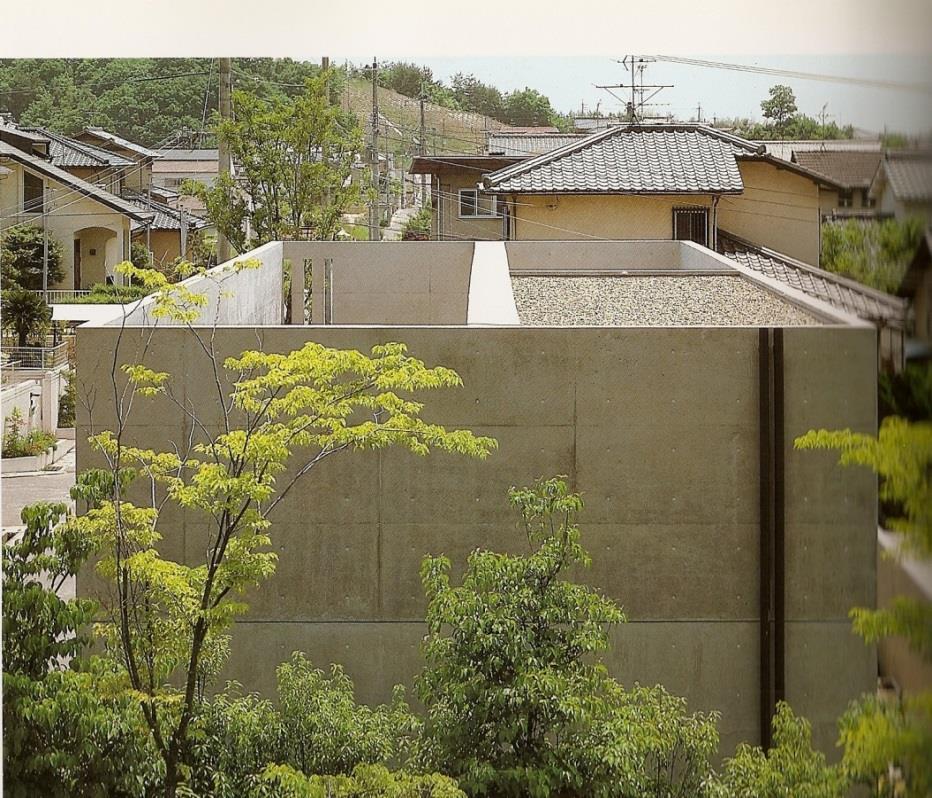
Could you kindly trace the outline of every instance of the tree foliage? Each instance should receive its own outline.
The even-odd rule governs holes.
[[[112,375],[114,394],[120,396],[115,429],[91,436],[90,443],[107,464],[112,491],[74,523],[102,551],[97,570],[114,585],[114,600],[106,606],[107,620],[99,628],[124,669],[128,687],[139,694],[143,713],[165,768],[165,794],[173,797],[186,778],[190,727],[208,686],[224,663],[229,625],[247,609],[240,596],[247,588],[261,584],[275,569],[268,516],[300,480],[330,457],[344,452],[398,446],[420,456],[437,449],[482,459],[496,444],[467,430],[449,430],[421,419],[422,406],[412,395],[462,384],[456,373],[443,367],[429,368],[396,343],[374,347],[368,356],[353,350],[334,350],[312,342],[288,354],[246,351],[235,357],[221,357],[214,338],[193,327],[208,299],[152,270],[139,270],[126,261],[117,270],[156,291],[152,314],[183,326],[204,356],[205,373],[212,375],[220,417],[219,431],[212,433],[193,407],[175,395],[169,374],[152,370],[143,363],[124,365]],[[198,431],[188,450],[159,452],[134,446],[126,439],[127,421],[136,401],[158,396],[176,404]],[[204,562],[186,565],[162,558],[158,551],[161,512],[170,503],[205,525]],[[134,478],[150,488],[137,491],[140,503],[130,500]],[[226,268],[235,271],[259,266],[247,261]],[[205,274],[205,279],[221,280],[222,274]]]
[[[449,579],[450,562],[445,558],[427,558],[422,565],[422,577],[429,602],[427,613],[428,634],[423,647],[425,667],[417,682],[426,715],[418,756],[422,765],[452,774],[471,795],[522,796],[625,796],[701,794],[710,775],[708,759],[718,744],[713,716],[687,715],[685,702],[658,688],[625,690],[609,677],[597,655],[608,647],[608,628],[625,620],[621,609],[589,587],[564,580],[565,568],[589,564],[575,519],[582,502],[560,479],[550,479],[531,488],[511,491],[511,501],[520,514],[530,553],[522,557],[479,550],[470,555],[461,585],[454,588]]]
[[[880,497],[901,508],[902,516],[889,521],[891,528],[900,533],[901,553],[928,561],[932,556],[932,422],[912,423],[892,415],[883,420],[877,437],[847,431],[816,430],[796,439],[795,446],[802,449],[826,449],[840,451],[840,464],[868,467],[881,477]],[[841,722],[844,764],[853,779],[869,786],[877,796],[927,795],[932,787],[932,690],[914,695],[888,699],[868,695],[851,706]],[[926,600],[900,596],[881,609],[855,608],[851,611],[856,631],[870,643],[891,636],[901,637],[926,663],[932,662],[932,604]]]
[[[791,88],[786,85],[779,84],[772,86],[769,90],[769,97],[761,102],[761,109],[764,117],[768,119],[779,128],[785,126],[797,113],[797,108],[795,96]]]
[[[195,193],[205,204],[208,217],[239,251],[274,240],[295,239],[330,239],[338,232],[342,211],[359,201],[362,189],[351,179],[352,167],[363,148],[362,135],[354,117],[330,102],[331,70],[306,80],[306,92],[293,98],[264,99],[246,91],[234,91],[235,119],[215,119],[215,130],[219,139],[226,142],[240,171],[236,180],[228,177],[215,181],[212,187],[190,181],[184,189]],[[243,222],[247,221],[253,237],[246,241]]]
[[[30,338],[37,339],[44,335],[51,325],[51,309],[42,296],[30,290],[15,287],[1,292],[0,299],[3,329],[11,331],[16,337],[18,347],[27,347]]]
[[[795,716],[787,703],[781,701],[772,720],[773,746],[766,752],[756,746],[740,745],[734,757],[726,760],[722,779],[723,795],[729,798],[783,798],[788,795],[797,798],[845,798],[848,790],[848,781],[841,767],[827,764],[824,754],[812,749],[810,724],[803,718]]]
[[[924,224],[918,217],[903,220],[889,219],[878,221],[849,220],[823,223],[820,262],[823,268],[842,274],[881,291],[896,292],[915,253],[924,230]]]
[[[25,528],[20,539],[3,547],[3,759],[4,793],[15,798],[38,796],[141,796],[158,780],[158,760],[150,746],[136,698],[120,689],[112,666],[99,659],[76,661],[87,641],[88,625],[96,611],[96,603],[87,599],[61,599],[58,592],[66,581],[71,580],[92,551],[63,504],[42,503],[24,508],[22,515]]]
[[[0,275],[6,287],[17,287],[34,290],[43,289],[44,247],[45,235],[40,226],[24,223],[7,228],[0,236]],[[49,233],[47,265],[48,275],[47,283],[50,287],[64,279],[65,273],[62,263],[63,247],[59,240]]]

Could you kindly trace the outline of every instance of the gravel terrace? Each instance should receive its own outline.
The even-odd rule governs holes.
[[[739,276],[710,275],[706,276],[629,276],[607,277],[559,276],[512,276],[513,291],[521,323],[527,326],[660,326],[683,325],[716,326],[785,326],[821,324],[817,318]]]

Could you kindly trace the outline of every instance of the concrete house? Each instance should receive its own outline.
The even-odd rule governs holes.
[[[851,699],[876,684],[876,652],[850,631],[849,607],[873,604],[876,567],[876,479],[865,470],[837,469],[833,455],[794,451],[793,438],[815,427],[876,430],[876,333],[858,317],[691,241],[574,241],[485,242],[272,242],[243,256],[261,261],[261,268],[194,278],[185,285],[210,297],[195,327],[219,324],[213,337],[221,358],[258,346],[269,352],[288,352],[310,341],[365,351],[378,342],[403,341],[418,359],[456,369],[465,385],[429,398],[426,419],[496,437],[500,448],[484,463],[438,454],[422,459],[394,450],[363,452],[329,462],[306,488],[292,493],[277,508],[271,535],[280,557],[275,576],[247,597],[251,611],[235,623],[231,658],[223,675],[265,692],[274,691],[274,667],[296,650],[306,650],[317,665],[342,662],[365,702],[385,701],[395,683],[409,683],[418,670],[425,604],[417,570],[423,555],[444,553],[459,565],[476,546],[518,552],[523,544],[505,499],[508,486],[562,473],[587,501],[580,525],[595,566],[582,576],[623,604],[630,621],[614,632],[608,668],[625,683],[662,684],[698,709],[721,711],[722,751],[727,756],[740,741],[760,741],[776,700],[785,698],[813,723],[815,743],[828,753],[835,747],[836,719]],[[129,308],[126,323],[116,318],[78,327],[76,341],[78,385],[99,397],[91,408],[78,402],[77,468],[97,466],[86,432],[112,427],[112,362],[136,362],[145,346],[149,368],[168,372],[190,411],[211,419],[217,391],[203,379],[205,356],[184,328],[162,321],[154,330],[151,298]],[[131,445],[170,450],[199,435],[167,397],[140,402],[123,433]],[[162,515],[163,554],[181,560],[202,556],[204,520],[188,509]],[[106,590],[89,569],[77,579],[80,596]],[[291,297],[281,295],[284,262],[306,266],[293,272]],[[283,302],[291,301],[293,325],[283,325]],[[308,290],[311,323],[303,323]]]
[[[20,137],[19,142],[30,149],[22,149],[0,139],[0,217],[0,231],[20,223],[45,224],[50,234],[62,244],[65,277],[52,288],[77,290],[88,289],[95,284],[115,280],[114,266],[129,258],[133,224],[146,225],[152,218],[152,214],[97,185],[82,179],[53,164],[47,155],[48,139],[34,134],[25,134],[30,138]]]

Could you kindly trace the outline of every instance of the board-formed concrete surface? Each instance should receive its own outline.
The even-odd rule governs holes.
[[[479,545],[503,551],[520,551],[522,540],[506,500],[507,488],[561,473],[584,496],[583,539],[595,562],[584,577],[623,605],[630,621],[614,632],[608,667],[625,683],[662,683],[696,709],[720,711],[724,754],[741,741],[758,741],[759,440],[758,329],[751,327],[716,328],[332,327],[220,327],[215,338],[222,357],[253,348],[285,353],[309,341],[365,351],[374,344],[402,340],[415,357],[459,371],[464,387],[425,396],[426,419],[496,437],[500,448],[485,463],[439,454],[422,459],[401,451],[355,454],[327,461],[276,509],[271,534],[280,558],[276,574],[249,597],[251,611],[235,628],[231,659],[224,675],[265,693],[274,690],[274,668],[295,650],[305,651],[314,663],[342,662],[364,701],[387,701],[394,683],[410,684],[420,665],[424,602],[417,569],[426,554],[450,555],[459,574],[467,554]],[[866,327],[816,326],[785,329],[785,382],[787,697],[813,724],[816,743],[833,751],[836,719],[850,699],[874,686],[876,653],[851,633],[848,608],[875,602],[876,480],[866,471],[838,468],[831,453],[796,452],[791,441],[812,427],[875,430],[875,331]],[[209,429],[220,420],[202,349],[185,329],[125,330],[117,360],[133,362],[148,344],[147,365],[171,373],[175,392],[196,407]],[[77,333],[78,392],[94,392],[93,423],[98,431],[112,423],[110,368],[120,329],[83,327]],[[165,450],[188,439],[188,423],[176,407],[160,397],[139,402],[125,434],[131,444]],[[195,561],[203,549],[204,520],[170,507],[162,519],[165,555]],[[78,467],[96,463],[84,442],[92,419],[78,402]],[[79,593],[94,593],[101,586],[87,572],[79,578]]]

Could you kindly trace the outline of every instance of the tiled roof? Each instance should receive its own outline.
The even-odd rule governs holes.
[[[799,151],[794,153],[794,161],[804,167],[827,177],[847,188],[869,188],[882,156],[879,151],[815,151]]]
[[[905,326],[907,306],[903,300],[868,287],[854,281],[757,245],[723,231],[719,230],[717,235],[718,251],[739,263],[764,275],[778,280],[794,288],[863,319],[901,328]]]
[[[887,181],[897,200],[909,202],[925,202],[932,201],[932,152],[899,152],[895,151],[886,153],[883,163]]]
[[[26,152],[4,142],[0,141],[0,156],[17,161],[25,166],[58,182],[71,187],[77,192],[93,199],[137,221],[147,221],[151,215],[129,202],[99,187],[81,179],[67,172],[44,159]]]
[[[173,208],[161,202],[153,201],[149,202],[144,194],[124,189],[123,198],[142,210],[155,214],[151,224],[151,230],[180,230],[182,212],[180,208]],[[205,228],[209,224],[206,220],[186,211],[185,215],[189,231]]]
[[[883,150],[880,139],[835,139],[833,140],[778,140],[758,141],[757,143],[764,145],[768,153],[784,160],[792,160],[794,153],[817,151],[848,152],[872,152],[879,153]]]
[[[129,150],[143,156],[153,158],[157,158],[160,154],[156,151],[130,141],[110,132],[98,127],[85,127],[85,133],[100,140],[109,142],[118,147]]]
[[[46,137],[49,141],[48,153],[53,164],[62,168],[87,167],[105,168],[109,167],[128,168],[136,165],[133,161],[115,153],[62,135],[42,128],[33,127],[25,129],[31,133]]]
[[[495,132],[489,135],[487,150],[489,154],[509,156],[530,156],[548,152],[579,140],[587,134],[541,133],[529,133]]]
[[[762,153],[761,147],[736,137],[695,124],[665,125],[623,125],[596,133],[488,176],[484,182],[490,191],[504,193],[645,193],[658,194],[703,193],[741,193],[743,184],[735,156]]]

